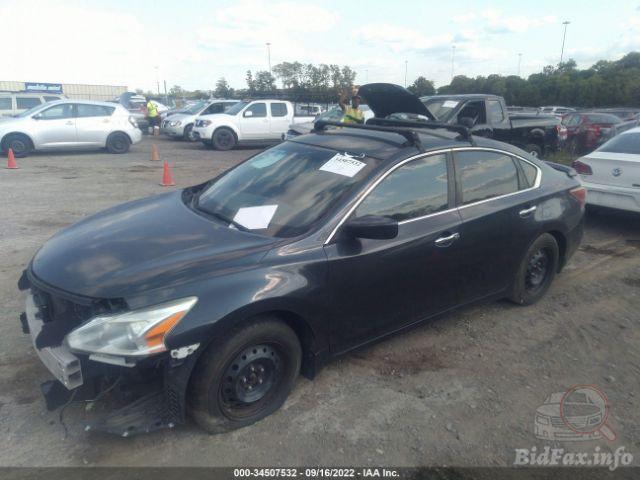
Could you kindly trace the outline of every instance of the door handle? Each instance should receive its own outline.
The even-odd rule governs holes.
[[[447,247],[451,245],[452,243],[460,238],[460,234],[456,232],[452,234],[445,237],[441,237],[435,240],[435,245],[439,247]]]
[[[537,206],[533,206],[528,208],[527,208],[520,211],[519,214],[520,217],[525,217],[534,212],[537,208]]]

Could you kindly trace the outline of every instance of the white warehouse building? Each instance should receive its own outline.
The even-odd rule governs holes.
[[[105,101],[112,100],[127,91],[127,86],[98,85],[80,84],[63,84],[36,82],[4,81],[0,80],[0,91],[17,92],[51,93],[62,94],[71,99],[76,99]]]

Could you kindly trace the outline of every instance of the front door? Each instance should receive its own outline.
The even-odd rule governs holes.
[[[269,124],[270,120],[267,113],[267,106],[265,102],[254,102],[245,109],[242,114],[242,118],[239,125],[244,140],[264,140],[270,138],[270,128]]]
[[[76,121],[73,110],[73,104],[65,103],[56,105],[41,111],[31,122],[35,122],[34,127],[34,141],[36,148],[46,148],[67,147],[75,145],[77,140],[76,127]]]
[[[328,259],[332,306],[335,313],[331,326],[332,351],[340,352],[370,339],[398,329],[412,322],[440,312],[457,303],[457,293],[455,287],[460,270],[458,248],[460,219],[450,194],[447,154],[435,154],[408,162],[389,173],[364,199],[351,215],[351,218],[373,215],[391,217],[399,222],[398,237],[388,240],[354,239],[339,231],[336,236],[325,248]]]

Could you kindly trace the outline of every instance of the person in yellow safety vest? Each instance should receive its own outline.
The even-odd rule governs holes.
[[[364,115],[362,111],[359,107],[361,102],[361,98],[357,95],[353,95],[351,99],[351,105],[347,104],[347,100],[344,94],[340,99],[339,105],[343,112],[342,123],[349,123],[364,124]]]
[[[149,99],[146,106],[147,110],[147,117],[149,125],[152,128],[156,126],[160,127],[160,119],[157,107],[153,102]]]

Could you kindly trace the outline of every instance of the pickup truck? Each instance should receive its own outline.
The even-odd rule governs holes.
[[[509,114],[504,99],[499,96],[483,94],[469,94],[465,95],[440,95],[424,97],[420,99],[438,121],[451,124],[459,124],[469,127],[474,135],[482,136],[512,144],[523,149],[534,156],[541,157],[559,149],[566,139],[567,131],[565,127],[561,125],[560,119],[551,115],[531,114]]]
[[[309,122],[313,120],[315,116],[294,116],[294,105],[289,101],[260,99],[262,100],[243,101],[239,102],[223,113],[207,115],[201,115],[196,118],[192,132],[194,139],[202,141],[206,145],[211,146],[218,150],[229,150],[240,144],[261,144],[276,143],[282,140],[282,136],[288,129],[290,124]]]

